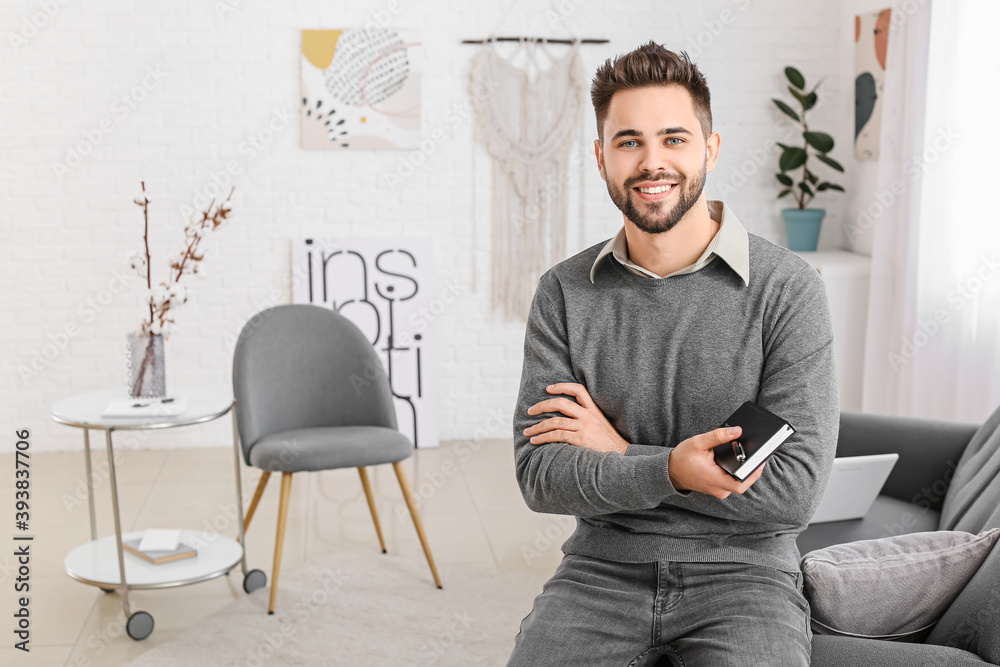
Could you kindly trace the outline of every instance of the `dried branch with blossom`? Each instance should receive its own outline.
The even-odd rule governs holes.
[[[142,191],[133,198],[134,203],[142,208],[145,222],[144,241],[144,251],[133,251],[129,257],[130,266],[147,282],[146,301],[149,308],[149,319],[142,322],[136,333],[152,336],[161,334],[168,339],[175,325],[171,312],[188,301],[189,293],[187,287],[178,284],[182,276],[188,274],[205,275],[205,270],[201,263],[204,258],[204,251],[199,252],[199,244],[208,234],[221,226],[229,216],[231,209],[228,205],[235,188],[231,189],[226,199],[216,206],[214,198],[203,212],[194,213],[184,229],[186,242],[184,250],[168,257],[170,272],[166,281],[153,286],[150,272],[149,229],[148,209],[150,204],[143,180]]]

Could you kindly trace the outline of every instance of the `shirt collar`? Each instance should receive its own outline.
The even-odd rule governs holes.
[[[743,281],[745,285],[749,286],[749,243],[747,231],[724,202],[717,200],[708,200],[708,206],[711,218],[720,223],[720,228],[703,254],[694,264],[699,264],[712,255],[720,257]],[[616,235],[600,251],[590,271],[590,279],[593,284],[598,263],[608,255],[615,255],[619,261],[627,260],[625,231],[623,226]],[[647,272],[652,279],[654,274]]]

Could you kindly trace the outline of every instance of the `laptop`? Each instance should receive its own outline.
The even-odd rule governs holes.
[[[867,513],[873,504],[898,459],[898,454],[887,454],[836,458],[825,494],[810,524],[863,518]]]

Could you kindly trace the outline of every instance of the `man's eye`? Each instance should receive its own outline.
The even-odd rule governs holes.
[[[668,143],[673,142],[677,142],[675,143],[671,143],[671,145],[679,145],[685,141],[682,138],[678,137],[669,137],[667,140]]]
[[[626,141],[621,143],[619,147],[629,147],[628,144],[636,144],[638,143],[634,140],[628,140]]]

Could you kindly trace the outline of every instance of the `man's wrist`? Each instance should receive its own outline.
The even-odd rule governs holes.
[[[673,448],[668,456],[667,472],[668,476],[668,480],[670,484],[674,490],[680,493],[689,493],[691,490],[682,488],[678,484],[672,472],[672,466],[670,465],[670,461],[674,452]]]

